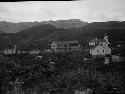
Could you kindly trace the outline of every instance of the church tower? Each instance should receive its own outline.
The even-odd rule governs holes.
[[[104,39],[106,42],[110,42],[108,40],[108,35],[106,34],[104,34]]]
[[[108,35],[106,34],[104,34],[104,39],[106,43],[107,47],[108,45],[109,44],[110,44],[108,39]]]

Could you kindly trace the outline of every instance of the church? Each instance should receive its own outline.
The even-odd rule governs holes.
[[[105,34],[103,39],[98,39],[96,38],[92,40],[89,42],[90,50],[90,55],[91,55],[93,59],[102,58],[106,56],[107,55],[111,55],[111,48],[109,46],[110,42],[109,44],[108,36],[109,35]]]

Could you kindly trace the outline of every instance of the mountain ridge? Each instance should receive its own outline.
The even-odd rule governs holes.
[[[96,37],[102,39],[105,33],[107,33],[109,37],[109,42],[125,41],[125,36],[124,38],[125,32],[125,23],[123,22],[103,22],[99,23],[97,22],[93,22],[95,23],[91,23],[85,26],[74,28],[62,29],[64,28],[57,28],[54,26],[49,24],[39,25],[23,30],[19,32],[6,35],[7,34],[6,32],[4,36],[2,36],[1,41],[2,42],[4,41],[6,43],[5,47],[9,42],[14,45],[16,44],[19,47],[23,49],[24,48],[25,48],[29,49],[30,45],[35,44],[42,49],[43,49],[50,46],[48,44],[52,42],[54,40],[76,40],[83,41],[83,43],[88,43],[88,41]],[[3,45],[2,47],[4,47]]]
[[[64,20],[50,21],[52,20],[48,21],[36,22],[37,21],[33,22],[23,22],[15,23],[3,21],[0,22],[0,30],[6,33],[16,33],[25,29],[31,28],[31,27],[39,25],[48,24],[55,26],[57,28],[62,28],[67,29],[68,28],[79,27],[87,25],[89,23],[79,20],[81,19],[72,19],[68,20]]]

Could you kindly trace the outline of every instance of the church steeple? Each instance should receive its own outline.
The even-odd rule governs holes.
[[[108,40],[108,35],[106,34],[104,34],[104,39],[106,42],[110,42]]]
[[[104,35],[104,39],[106,42],[107,46],[109,45],[107,44],[111,44],[109,42],[107,33],[105,34]]]

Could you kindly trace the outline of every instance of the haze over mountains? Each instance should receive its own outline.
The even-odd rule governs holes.
[[[83,26],[77,25],[73,27],[71,24],[72,28],[67,28],[65,24],[64,27],[66,28],[59,27],[61,28],[56,28],[60,26],[57,25],[57,27],[51,24],[48,24],[48,22],[43,22],[47,24],[38,24],[29,28],[26,28],[20,31],[21,32],[13,33],[1,33],[0,36],[0,44],[1,42],[0,49],[1,49],[12,46],[16,44],[17,45],[19,49],[30,49],[28,50],[35,48],[41,48],[39,49],[49,48],[49,44],[54,40],[77,40],[82,41],[82,43],[88,42],[90,40],[95,37],[102,38],[105,33],[107,33],[109,37],[109,41],[112,42],[125,41],[125,22],[119,22],[113,21],[109,22],[95,22],[87,24]],[[76,21],[75,25],[77,23]],[[52,22],[54,21],[49,21]],[[62,26],[64,25],[59,25]],[[81,24],[80,22],[79,24]],[[55,22],[54,23],[55,25]]]
[[[23,30],[31,27],[39,25],[48,24],[55,26],[57,28],[65,28],[63,29],[78,27],[84,26],[88,24],[87,22],[82,21],[78,19],[72,19],[68,20],[63,20],[51,21],[53,20],[49,21],[35,22],[24,22],[16,23],[8,22],[4,21],[0,22],[0,30],[6,33],[15,33]]]

